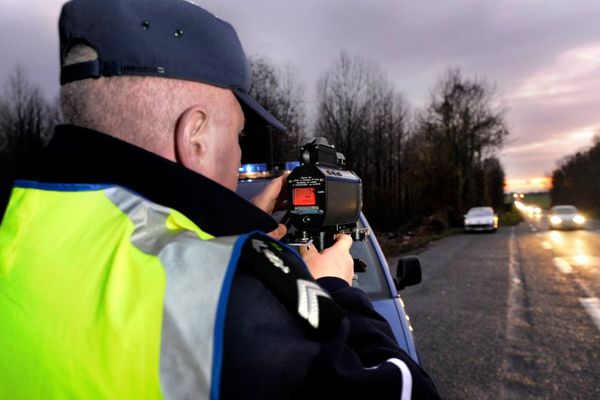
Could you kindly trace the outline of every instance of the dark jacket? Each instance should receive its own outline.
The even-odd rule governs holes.
[[[386,320],[374,311],[368,298],[361,290],[349,287],[343,280],[335,278],[320,278],[319,283],[330,295],[333,301],[319,297],[320,323],[318,330],[297,312],[296,279],[313,280],[297,255],[282,246],[278,256],[293,268],[288,280],[281,280],[268,274],[268,262],[247,246],[242,253],[234,279],[226,313],[220,392],[222,398],[238,399],[242,398],[279,399],[289,398],[404,399],[408,393],[414,398],[439,398],[436,388],[427,374],[397,344]],[[42,158],[33,170],[15,171],[15,178],[55,183],[116,184],[137,193],[151,201],[177,210],[186,216],[204,231],[214,236],[240,235],[255,231],[269,232],[278,226],[271,217],[226,188],[179,165],[139,148],[97,132],[72,126],[60,126]]]

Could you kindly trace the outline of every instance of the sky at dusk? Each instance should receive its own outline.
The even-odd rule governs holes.
[[[370,59],[380,67],[414,108],[422,107],[427,101],[432,87],[448,68],[460,68],[466,77],[475,77],[495,83],[507,111],[507,120],[511,134],[501,153],[510,189],[521,190],[544,186],[543,177],[551,172],[560,158],[591,145],[592,138],[600,128],[600,0],[419,0],[197,0],[196,2],[234,25],[248,54],[264,55],[279,66],[292,65],[305,91],[308,110],[315,108],[315,88],[317,79],[337,58],[342,50]],[[25,68],[31,80],[40,85],[49,98],[58,95],[58,45],[57,22],[62,0],[0,0],[0,82],[4,82],[18,63]]]

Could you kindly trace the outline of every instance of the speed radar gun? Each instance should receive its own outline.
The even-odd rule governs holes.
[[[320,137],[307,144],[300,147],[300,166],[294,168],[288,178],[288,212],[290,224],[295,228],[293,235],[289,238],[288,243],[293,246],[304,246],[313,243],[319,252],[332,245],[336,234],[343,233],[350,235],[355,241],[365,240],[369,232],[367,228],[358,228],[357,224],[362,206],[362,181],[354,172],[345,168],[345,157],[329,144],[325,138]],[[360,272],[366,267],[362,261],[355,260],[355,271]]]

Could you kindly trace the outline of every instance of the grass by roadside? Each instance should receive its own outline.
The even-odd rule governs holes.
[[[380,232],[377,233],[378,241],[386,257],[391,257],[410,252],[416,252],[425,247],[430,243],[437,240],[464,232],[462,227],[448,228],[440,232],[432,233],[428,233],[420,235],[408,235],[402,236],[395,234]],[[521,215],[513,204],[510,210],[499,214],[499,226],[513,226],[524,220]]]
[[[539,193],[532,193],[526,194],[523,200],[526,204],[531,205],[535,205],[543,209],[549,209],[551,204],[551,200],[549,192],[541,192]]]
[[[499,226],[511,226],[520,223],[523,219],[520,213],[517,209],[513,203],[510,211],[503,213],[499,215]]]

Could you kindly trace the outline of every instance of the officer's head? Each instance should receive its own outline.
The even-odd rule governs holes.
[[[234,29],[227,23],[187,0],[72,0],[63,6],[59,24],[61,49],[61,101],[65,118],[71,123],[110,134],[184,165],[232,189],[236,187],[240,153],[237,137],[243,128],[245,119],[259,119],[280,129],[286,128],[248,95],[250,84],[250,71],[247,59]]]

